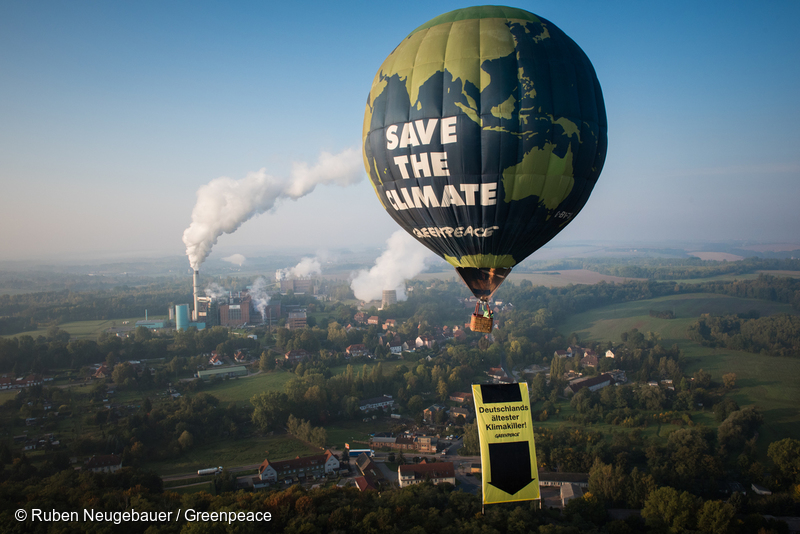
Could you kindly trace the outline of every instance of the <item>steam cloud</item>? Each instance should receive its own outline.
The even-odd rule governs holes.
[[[235,264],[241,267],[246,261],[246,257],[241,254],[235,254],[221,259],[230,263]]]
[[[351,148],[337,154],[322,152],[316,165],[310,166],[303,162],[293,163],[290,180],[282,180],[267,174],[265,169],[249,173],[241,180],[224,177],[217,178],[200,187],[197,193],[197,202],[192,212],[192,222],[184,232],[183,239],[192,269],[197,270],[210,253],[218,238],[225,233],[234,233],[246,220],[272,209],[278,199],[287,198],[296,200],[312,192],[317,185],[334,184],[344,187],[362,181],[364,173],[360,150]]]
[[[206,296],[216,300],[228,295],[228,291],[218,284],[214,282],[212,282],[205,288],[204,292]]]
[[[317,257],[305,257],[294,267],[285,269],[281,269],[276,272],[276,280],[282,280],[291,277],[301,278],[321,274],[322,268],[320,259]]]
[[[263,277],[259,277],[252,285],[249,291],[249,293],[256,309],[261,315],[263,321],[266,322],[266,308],[270,301],[270,298],[266,291],[267,283]]]
[[[383,290],[396,290],[398,302],[408,299],[405,290],[405,280],[412,278],[427,268],[428,264],[437,257],[403,230],[397,230],[387,241],[388,248],[376,261],[375,265],[369,270],[360,270],[351,282],[351,288],[358,299],[367,301],[381,299]]]

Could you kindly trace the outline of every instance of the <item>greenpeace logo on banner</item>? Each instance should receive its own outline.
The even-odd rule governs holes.
[[[434,186],[412,187],[386,191],[389,204],[397,211],[409,209],[434,208],[447,208],[451,206],[491,206],[497,203],[497,182],[474,184],[460,184],[457,190],[455,185],[447,184],[439,191],[434,190]],[[456,130],[457,116],[416,121],[387,126],[385,133],[387,150],[431,145],[438,127],[439,133],[438,140],[441,145],[456,143],[458,139]],[[432,151],[414,154],[393,156],[392,160],[403,179],[438,177],[449,177],[450,173],[447,163],[447,151]]]

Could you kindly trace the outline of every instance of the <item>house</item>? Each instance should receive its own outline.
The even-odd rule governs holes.
[[[580,378],[570,381],[568,386],[564,390],[564,394],[567,395],[577,393],[580,389],[587,388],[591,391],[595,391],[601,389],[614,383],[614,379],[611,374],[605,373],[598,376],[586,378]]]
[[[382,472],[371,458],[365,453],[361,453],[356,460],[356,466],[369,484],[376,488],[380,486],[385,480]]]
[[[376,410],[380,408],[385,409],[394,407],[395,402],[391,395],[384,395],[382,396],[368,399],[360,401],[359,406],[359,410],[367,412]]]
[[[431,336],[426,335],[422,336],[418,336],[415,341],[416,348],[420,348],[425,347],[431,349],[435,342],[435,338]]]
[[[377,316],[370,316],[367,321],[368,326],[369,325],[379,325],[380,323],[380,318]]]
[[[369,357],[370,353],[364,344],[354,344],[346,347],[346,354],[350,357],[357,357],[364,356]]]
[[[588,350],[586,354],[579,362],[582,368],[589,367],[597,367],[598,363],[598,358],[595,354],[590,354]]]
[[[574,484],[565,484],[560,487],[560,497],[562,506],[564,506],[570,501],[576,498],[583,496],[583,492],[581,488]]]
[[[423,410],[423,414],[424,420],[428,421],[433,422],[437,413],[443,410],[445,410],[448,408],[446,406],[438,404],[434,404]]]
[[[388,319],[383,323],[383,328],[384,330],[395,329],[397,325],[397,323],[395,319]]]
[[[611,350],[607,350],[605,354],[605,357],[608,358],[615,358],[615,354]]]
[[[398,466],[398,481],[400,488],[419,483],[430,481],[435,485],[442,483],[446,483],[455,484],[455,472],[453,462],[438,462],[428,463],[424,459],[420,464],[414,464],[402,465]]]
[[[84,466],[84,470],[100,473],[114,473],[122,468],[122,460],[121,456],[113,455],[92,456]]]
[[[400,343],[390,342],[389,346],[388,347],[391,354],[395,354],[398,355],[402,353],[403,351],[403,345]]]
[[[451,420],[456,421],[459,416],[463,417],[465,422],[470,422],[472,419],[472,413],[467,409],[458,407],[454,407],[449,410],[449,416]]]
[[[473,402],[473,394],[468,392],[456,392],[449,395],[449,400],[456,402],[462,403],[467,402]]]
[[[212,365],[219,366],[224,364],[219,354],[215,351],[212,351],[212,356],[208,362]]]
[[[355,479],[355,484],[357,488],[361,491],[365,491],[369,490],[374,491],[378,491],[378,489],[372,480],[365,476],[360,476]]]
[[[566,350],[556,350],[554,353],[554,357],[562,358],[566,358],[570,356]]]
[[[493,379],[493,383],[510,383],[514,382],[512,381],[501,367],[490,368],[490,369],[487,373],[488,376]]]
[[[365,312],[357,312],[354,316],[354,320],[355,322],[363,324],[367,322],[367,316]]]
[[[246,361],[247,357],[245,353],[241,350],[237,350],[234,355],[234,361],[238,363],[242,363]]]
[[[93,375],[93,378],[104,379],[102,378],[107,378],[111,377],[111,372],[108,367],[103,363],[95,372]]]
[[[281,481],[299,481],[305,479],[314,479],[338,471],[340,465],[338,460],[329,449],[322,454],[303,457],[298,456],[294,459],[270,462],[267,458],[260,466],[258,476],[253,478],[254,488],[257,484],[262,486],[266,483]]]
[[[415,437],[416,450],[423,453],[436,453],[437,450],[438,438],[432,436],[422,435]]]
[[[295,349],[291,350],[284,354],[284,362],[293,365],[304,361],[310,357],[310,354],[306,350],[302,349]]]

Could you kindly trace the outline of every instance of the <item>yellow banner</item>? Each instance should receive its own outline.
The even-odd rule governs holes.
[[[534,434],[527,383],[519,384],[494,384],[472,385],[481,451],[483,504],[531,500],[540,498],[537,464],[534,441]]]

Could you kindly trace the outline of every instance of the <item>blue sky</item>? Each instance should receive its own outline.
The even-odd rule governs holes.
[[[1,259],[44,259],[183,254],[182,232],[189,225],[198,187],[221,175],[237,179],[261,168],[276,176],[287,176],[294,161],[314,163],[321,150],[333,152],[359,146],[365,101],[372,79],[383,60],[410,31],[439,14],[469,5],[451,2],[57,2],[0,0],[0,241]],[[511,4],[549,19],[574,39],[591,59],[603,88],[609,124],[609,148],[605,169],[585,210],[554,241],[800,241],[800,33],[800,2],[607,2],[562,0]],[[381,246],[397,227],[380,207],[367,181],[348,187],[325,186],[297,201],[287,201],[220,239],[212,255],[256,254],[289,247],[301,250]]]

